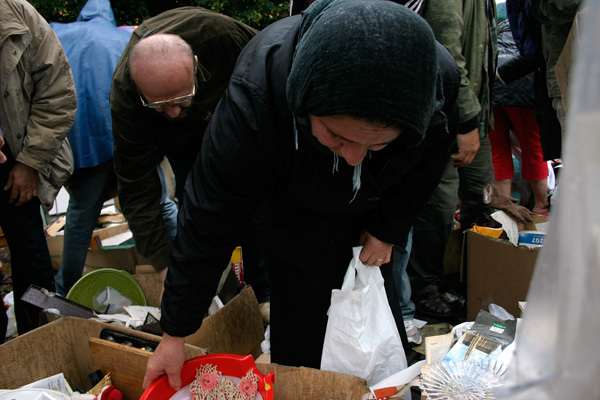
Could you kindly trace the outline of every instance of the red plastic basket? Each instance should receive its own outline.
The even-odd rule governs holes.
[[[188,385],[195,379],[197,369],[206,364],[216,365],[218,371],[225,376],[237,377],[241,379],[250,369],[259,378],[258,383],[258,391],[264,400],[274,400],[273,391],[274,373],[271,372],[266,375],[262,374],[255,364],[252,355],[242,356],[232,354],[216,353],[188,359],[183,366],[181,372],[182,387]],[[139,400],[168,400],[176,393],[169,385],[167,375],[163,375],[152,383],[144,392]]]

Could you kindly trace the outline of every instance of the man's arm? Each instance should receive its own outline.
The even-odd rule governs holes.
[[[71,70],[62,46],[50,26],[33,8],[32,9],[24,13],[25,21],[30,29],[32,38],[29,46],[25,50],[22,57],[28,61],[29,69],[26,73],[31,79],[33,86],[31,93],[30,115],[26,125],[26,132],[21,151],[16,156],[17,165],[10,172],[8,182],[4,189],[11,191],[10,203],[19,207],[38,195],[37,191],[39,178],[38,174],[48,178],[51,173],[51,163],[56,157],[75,119],[76,105],[76,93]]]
[[[137,126],[130,121],[123,121],[123,117],[113,112],[114,166],[117,178],[120,206],[133,234],[138,251],[151,262],[156,271],[166,268],[171,245],[163,219],[160,204],[162,188],[157,169],[159,158],[151,138],[146,138],[139,133],[140,126],[145,126],[142,122]]]
[[[475,156],[479,148],[479,141],[478,118],[481,108],[477,95],[473,90],[466,64],[466,60],[463,50],[464,37],[463,39],[464,27],[463,0],[430,0],[427,7],[424,17],[432,28],[436,38],[451,54],[459,68],[460,74],[460,85],[458,97],[459,123],[457,141],[458,153],[452,156],[454,167],[462,167],[470,164]]]

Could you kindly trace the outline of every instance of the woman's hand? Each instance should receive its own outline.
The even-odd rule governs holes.
[[[373,236],[368,232],[364,230],[359,244],[363,246],[359,258],[365,264],[375,266],[380,266],[391,261],[391,256],[393,245],[382,241]]]

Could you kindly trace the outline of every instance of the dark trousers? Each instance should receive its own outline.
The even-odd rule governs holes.
[[[268,271],[271,288],[271,358],[273,362],[284,365],[320,368],[321,357],[328,318],[327,314],[331,301],[331,289],[340,289],[352,255],[352,247],[358,245],[361,232],[364,228],[366,214],[342,215],[320,214],[294,207],[290,202],[281,199],[266,203],[263,212],[258,212],[255,219],[260,241]],[[402,339],[406,337],[390,263],[382,269],[389,301]],[[405,340],[405,351],[409,349]]]
[[[13,288],[15,303],[15,311],[18,333],[23,334],[39,326],[39,308],[21,300],[22,296],[31,284],[45,288],[51,291],[55,291],[54,274],[46,241],[40,209],[40,203],[37,197],[22,206],[16,207],[9,204],[10,192],[2,190],[6,184],[10,170],[14,167],[15,163],[8,146],[4,146],[1,151],[8,157],[8,161],[0,166],[0,225],[5,235],[10,252]],[[5,329],[0,335],[0,341],[4,341]]]

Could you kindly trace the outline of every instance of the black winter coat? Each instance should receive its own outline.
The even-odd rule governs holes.
[[[178,234],[170,260],[163,299],[161,325],[164,331],[173,336],[189,335],[198,329],[242,230],[250,224],[257,232],[269,271],[272,287],[272,324],[275,320],[276,296],[284,296],[291,285],[296,284],[308,291],[303,301],[319,301],[319,307],[327,306],[332,289],[339,286],[363,229],[384,242],[398,244],[406,237],[418,208],[424,204],[438,183],[455,141],[458,119],[456,100],[460,78],[457,66],[448,52],[438,43],[438,56],[442,74],[445,102],[442,110],[435,113],[423,141],[415,147],[407,148],[393,142],[382,150],[368,154],[362,165],[361,187],[354,199],[352,179],[354,169],[340,159],[337,172],[333,172],[334,155],[308,132],[299,133],[296,146],[292,117],[286,98],[286,86],[301,21],[300,15],[278,21],[266,28],[247,45],[240,56],[228,87],[216,110],[204,137],[200,156],[189,174],[183,206],[179,215]],[[322,318],[318,315],[310,324],[320,326]],[[310,291],[315,284],[320,284],[319,290]]]

